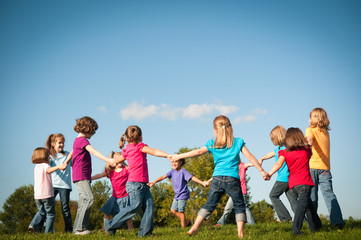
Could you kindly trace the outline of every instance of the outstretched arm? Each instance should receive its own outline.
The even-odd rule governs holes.
[[[149,182],[148,185],[149,187],[153,187],[156,183],[165,179],[166,177],[167,179],[167,175],[163,175],[161,176],[154,181],[153,182]]]
[[[244,146],[241,151],[248,160],[259,170],[262,175],[264,179],[265,180],[269,180],[269,176],[267,172],[265,172],[263,168],[261,166],[257,160],[253,155],[254,154],[250,153],[246,146]]]
[[[97,174],[91,177],[91,180],[96,180],[107,176],[107,173],[106,172],[102,172],[102,173]]]
[[[273,151],[268,153],[259,160],[260,165],[262,165],[263,161],[271,158],[275,156],[275,152]]]
[[[64,163],[63,164],[59,164],[59,165],[52,167],[48,167],[46,170],[47,173],[49,174],[56,171],[57,170],[65,168],[63,169],[65,169],[67,165]]]
[[[191,180],[204,186],[205,187],[209,186],[207,185],[207,181],[203,181],[193,176],[191,179]]]
[[[89,144],[90,145],[88,145],[84,148],[93,155],[98,158],[112,165],[114,163],[114,159],[108,158],[104,156],[104,155],[99,152]]]
[[[172,157],[172,161],[176,161],[180,159],[187,158],[189,158],[199,156],[203,154],[208,152],[207,146],[206,148],[204,145],[204,147],[187,152],[188,153],[174,154]]]
[[[285,157],[284,156],[280,156],[278,159],[278,160],[274,165],[270,171],[269,174],[271,176],[281,168],[285,161]]]
[[[161,150],[149,147],[150,146],[145,146],[142,148],[142,152],[145,153],[150,154],[154,156],[167,158],[169,154]]]

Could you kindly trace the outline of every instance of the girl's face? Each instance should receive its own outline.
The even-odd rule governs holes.
[[[175,170],[180,170],[181,168],[181,162],[179,161],[174,162],[172,164],[172,168]]]
[[[60,138],[56,138],[56,141],[54,145],[53,143],[53,146],[56,152],[59,153],[63,152],[64,144],[64,140]]]

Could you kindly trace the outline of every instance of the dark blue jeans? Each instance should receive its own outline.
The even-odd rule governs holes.
[[[312,186],[308,185],[295,185],[291,190],[298,198],[298,203],[295,214],[292,229],[292,233],[296,235],[300,234],[300,233],[305,215],[306,213],[306,219],[308,223],[309,227],[312,232],[314,232],[321,228],[322,224],[316,210],[313,205],[310,197],[311,193],[311,190]]]
[[[60,188],[55,188],[54,186],[54,199],[56,198],[57,194],[59,194],[61,205],[63,217],[65,225],[65,232],[72,232],[72,220],[71,215],[69,202],[70,198],[70,194],[71,190],[70,189]]]
[[[245,211],[245,204],[243,196],[241,189],[240,180],[236,178],[228,176],[214,176],[211,184],[208,199],[205,205],[201,209],[198,214],[206,219],[208,219],[213,211],[214,211],[220,200],[223,195],[227,193],[232,199],[234,206],[235,211],[236,221],[242,221],[247,222],[247,219]]]
[[[289,212],[281,200],[280,197],[283,193],[285,193],[290,204],[293,212],[295,213],[296,212],[297,200],[296,196],[290,191],[289,190],[289,186],[288,182],[284,182],[276,181],[269,195],[270,198],[273,206],[277,214],[277,215],[281,222],[291,221],[293,219],[292,218]]]

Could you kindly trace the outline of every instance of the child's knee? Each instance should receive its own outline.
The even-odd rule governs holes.
[[[171,213],[175,215],[177,212],[175,209],[171,209]]]

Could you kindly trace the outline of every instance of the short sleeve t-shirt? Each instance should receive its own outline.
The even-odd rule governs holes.
[[[67,168],[63,171],[58,169],[58,170],[52,173],[51,174],[52,179],[53,187],[57,188],[72,189],[71,182],[71,164],[68,164]],[[50,155],[50,166],[53,167],[64,163],[66,159],[69,154],[69,152],[64,152],[65,154],[60,153],[56,153],[56,157],[54,159],[54,157]]]
[[[189,190],[187,186],[187,182],[189,182],[193,176],[186,170],[182,168],[178,171],[177,171],[173,169],[171,171],[166,174],[169,179],[172,179],[173,190],[174,190],[175,195],[174,199],[179,200],[185,200],[189,199],[190,195]]]
[[[90,145],[89,141],[86,138],[82,137],[78,137],[74,140],[73,149],[73,163],[72,167],[73,173],[73,182],[84,180],[88,180],[91,181],[91,176],[92,168],[91,157],[90,153],[84,148],[88,145]]]
[[[312,156],[310,160],[310,168],[315,169],[330,170],[330,141],[329,134],[330,133],[321,131],[320,128],[316,127],[308,127],[306,130],[305,136],[308,137],[313,137]]]
[[[278,171],[278,175],[276,181],[283,182],[288,182],[289,174],[288,168],[286,163],[286,161]],[[278,154],[279,151],[285,149],[285,146],[277,146],[275,150],[274,149],[275,155],[275,161],[277,162],[279,157]]]
[[[128,181],[131,182],[142,182],[147,183],[149,182],[149,178],[147,160],[147,154],[142,152],[143,147],[147,146],[147,145],[141,142],[140,142],[136,144],[128,144],[122,152],[123,157],[127,160],[129,167],[129,174]]]
[[[309,185],[314,186],[314,184],[311,177],[309,165],[309,160],[312,154],[311,148],[307,148],[307,150],[296,150],[288,152],[286,151],[288,150],[283,150],[279,151],[279,156],[284,156],[289,170],[289,187],[290,189],[297,185]]]
[[[46,170],[51,166],[47,163],[40,163],[35,165],[34,172],[34,199],[48,199],[46,198],[54,197],[54,192],[52,184],[51,175],[46,172]]]
[[[128,196],[127,192],[126,191],[126,183],[128,179],[129,173],[128,169],[125,167],[123,167],[122,170],[123,171],[117,172],[115,170],[109,173],[108,177],[110,180],[112,185],[113,191],[113,192],[112,196],[116,198],[122,198]]]
[[[215,140],[209,140],[206,144],[208,151],[212,153],[214,160],[215,168],[212,176],[229,176],[234,177],[239,179],[239,166],[240,158],[239,154],[242,149],[245,145],[244,139],[240,138],[234,138],[233,144],[231,148],[214,148],[213,146]]]

